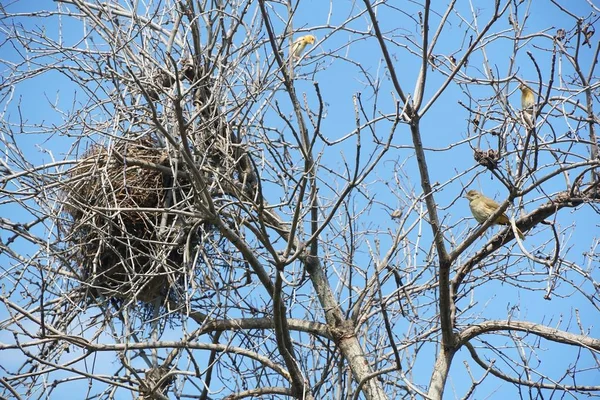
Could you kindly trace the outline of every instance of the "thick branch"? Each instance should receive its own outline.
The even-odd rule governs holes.
[[[303,259],[323,310],[331,333],[342,354],[348,362],[353,373],[355,380],[362,383],[366,378],[369,381],[363,385],[362,390],[367,400],[386,399],[387,397],[380,384],[376,379],[372,379],[374,376],[367,359],[359,342],[355,332],[354,326],[351,321],[345,318],[337,301],[332,291],[319,259],[316,257],[308,256]]]
[[[489,364],[482,360],[478,355],[473,345],[468,342],[465,345],[469,351],[472,358],[478,365],[488,371],[493,375],[507,382],[519,385],[523,385],[528,387],[535,388],[555,390],[574,391],[600,391],[600,386],[582,386],[564,385],[556,383],[551,384],[549,383],[537,382],[515,378],[501,372],[493,367],[493,362]]]
[[[459,345],[463,345],[468,341],[482,334],[499,331],[518,331],[530,333],[554,342],[582,347],[596,352],[600,352],[600,340],[587,336],[575,334],[527,321],[503,320],[490,320],[479,324],[470,326],[457,334],[457,340]]]

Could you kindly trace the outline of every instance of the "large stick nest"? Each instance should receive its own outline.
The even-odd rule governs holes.
[[[168,157],[164,148],[159,148],[150,138],[131,141],[121,139],[109,147],[96,145],[89,150],[69,173],[69,184],[66,190],[66,209],[70,222],[67,238],[75,252],[74,258],[92,297],[102,296],[124,300],[138,300],[149,303],[169,295],[170,289],[180,280],[184,270],[183,257],[185,241],[178,237],[175,215],[166,211],[167,199],[173,189],[171,179],[158,170],[127,164],[127,158],[168,166]],[[178,191],[186,190],[186,183],[179,181]]]
[[[198,212],[197,208],[186,200],[193,198],[190,182],[176,174],[164,173],[160,168],[142,167],[138,165],[160,165],[170,171],[171,161],[176,165],[178,157],[170,158],[166,149],[150,138],[135,139],[118,138],[111,146],[93,146],[69,172],[65,191],[68,226],[66,242],[71,246],[83,282],[91,296],[129,300],[139,300],[151,304],[157,299],[169,297],[191,266],[189,262],[190,247],[199,242],[200,232],[213,233],[211,226],[205,226],[194,221],[195,232],[186,231],[189,227],[177,211]],[[218,110],[218,95],[211,95],[215,83],[194,59],[186,60],[178,79],[197,86],[193,93],[193,103],[200,106],[200,121],[194,129],[179,134],[185,136],[197,159],[192,167],[203,172],[213,197],[254,197],[257,179],[252,163],[240,136]],[[153,101],[161,101],[161,94],[157,89],[168,90],[176,80],[171,77],[150,90],[155,90],[149,99]],[[141,161],[135,164],[127,160]]]

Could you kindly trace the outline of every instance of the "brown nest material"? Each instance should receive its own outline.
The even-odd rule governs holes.
[[[169,368],[163,366],[159,366],[146,371],[144,384],[143,384],[141,392],[140,400],[150,400],[158,398],[157,394],[165,396],[168,389],[172,384],[174,380],[174,376],[169,376]]]
[[[485,150],[475,149],[474,152],[474,158],[477,163],[485,167],[490,170],[498,169],[498,163],[500,159],[498,152],[492,149]]]
[[[158,170],[127,164],[127,160],[132,159],[168,166],[166,150],[159,148],[152,139],[140,139],[133,141],[122,139],[109,147],[96,145],[86,152],[82,158],[69,172],[65,193],[65,198],[68,226],[66,239],[74,253],[74,260],[84,283],[89,289],[88,293],[94,298],[100,296],[121,300],[138,300],[148,303],[166,297],[183,274],[183,247],[186,242],[176,238],[174,214],[164,213],[173,181]],[[179,182],[178,190],[185,190],[186,182]]]

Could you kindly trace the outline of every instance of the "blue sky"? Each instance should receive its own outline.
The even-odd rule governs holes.
[[[341,139],[355,128],[354,98],[359,92],[368,112],[377,107],[375,114],[394,112],[396,98],[376,42],[360,34],[370,28],[365,14],[339,30],[333,29],[357,11],[351,2],[328,2],[317,0],[303,1],[294,18],[294,28],[317,35],[317,45],[310,49],[297,74],[296,89],[315,108],[317,100],[313,83],[318,82],[324,100],[326,115],[320,132],[329,140]],[[475,165],[469,143],[476,145],[477,141],[468,122],[472,117],[459,102],[470,104],[465,91],[483,104],[495,104],[494,91],[490,85],[473,83],[461,86],[452,83],[423,118],[421,128],[423,141],[426,148],[432,182],[439,182],[442,187],[436,195],[443,224],[448,227],[448,247],[465,238],[476,225],[469,212],[466,199],[458,198],[464,186],[478,189],[499,201],[506,199],[507,191],[490,173]],[[577,317],[590,336],[599,337],[597,311],[582,296],[567,285],[560,285],[551,300],[543,300],[543,294],[492,280],[473,289],[472,294],[458,304],[479,320],[505,319],[509,313],[515,318],[525,319],[578,332],[575,322]],[[395,133],[392,149],[367,181],[363,193],[370,193],[373,199],[356,192],[353,205],[356,210],[366,209],[364,216],[357,224],[360,229],[395,229],[388,213],[398,207],[406,207],[405,200],[393,183],[400,164],[412,184],[407,183],[405,189],[421,192],[408,126],[400,124]],[[17,85],[3,117],[11,124],[17,123],[21,114],[28,123],[60,124],[64,117],[54,109],[75,111],[87,101],[85,92],[74,87],[66,76],[55,73],[46,73]],[[512,60],[513,33],[505,17],[492,32],[504,31],[501,37],[487,46],[485,54],[498,77],[503,78],[513,73],[531,83],[537,82],[537,72],[527,53],[531,51],[539,65],[547,66],[553,55],[539,47],[548,43],[543,36],[522,41],[523,46]],[[403,91],[412,95],[419,66],[414,55],[406,48],[411,39],[418,40],[417,5],[403,2],[401,10],[379,8],[378,17],[384,31],[395,29],[398,46],[390,47]],[[595,248],[591,238],[598,230],[598,216],[585,206],[575,211],[566,208],[558,214],[556,222],[561,234],[562,254],[575,263],[585,263],[583,253]],[[34,133],[21,133],[15,136],[31,164],[37,165],[72,157],[73,140],[62,132],[37,134],[33,128]],[[536,3],[526,25],[526,33],[544,32],[551,37],[559,27],[571,28],[575,22],[553,7]],[[455,53],[457,60],[463,54],[470,38],[464,33],[468,18],[460,23],[455,14],[441,38],[435,54],[443,58]],[[543,341],[537,346],[546,359],[539,367],[553,376],[560,376],[577,356],[572,348]],[[468,361],[475,377],[483,374],[463,348],[456,357],[446,391],[446,398],[461,397],[471,384],[462,361]],[[335,172],[344,170],[344,160],[354,161],[357,145],[354,137],[331,149],[319,140],[316,151],[323,151],[322,164]],[[539,226],[529,233],[525,245],[531,251],[539,250],[545,255],[551,251],[551,232],[546,226]],[[416,384],[427,385],[435,355],[433,345],[424,348],[413,372]],[[501,398],[515,392],[508,385],[489,377],[477,390],[474,398]],[[26,17],[18,19],[26,28],[43,29],[51,36],[55,36],[60,22],[55,18],[36,19]],[[423,245],[414,258],[417,267],[435,270],[435,266],[426,262],[431,233],[426,223],[422,228],[420,239]],[[0,214],[14,221],[27,222],[33,217],[18,204],[0,204]],[[57,3],[47,0],[36,2],[21,1],[9,6],[11,11],[26,12],[44,8],[55,9]],[[75,43],[81,34],[81,24],[61,18],[65,43]],[[525,260],[510,272],[514,283],[543,268]],[[472,77],[483,79],[483,53],[478,51],[470,59],[465,71]],[[425,97],[425,104],[445,79],[443,75],[429,68]],[[511,107],[517,111],[521,104],[516,81],[501,85]],[[357,262],[370,264],[368,245],[373,245],[376,235],[366,235],[357,256]],[[540,192],[532,192],[521,202],[522,209],[527,212],[545,200]],[[342,186],[333,173],[322,172],[322,197],[332,193],[325,184]],[[0,254],[2,285],[11,286],[10,261]],[[569,3],[569,10],[576,15],[587,16],[591,11],[584,0]],[[582,46],[579,58],[584,70],[588,71],[593,50]],[[600,372],[593,370],[577,379],[593,385],[600,380]],[[388,134],[391,124],[384,121],[375,125],[375,135],[381,138]],[[369,130],[365,130],[361,144],[363,153],[374,148]],[[378,84],[380,90],[376,98],[365,83],[363,71]],[[557,178],[544,188],[550,192],[564,190],[564,182]],[[490,14],[490,5],[482,3],[478,11],[480,25]],[[520,253],[519,248],[511,244],[501,252],[509,260]],[[20,60],[16,50],[3,46],[3,59]],[[492,226],[482,239],[472,245],[475,250],[500,229]],[[284,93],[276,96],[284,112],[291,113],[291,107]],[[559,71],[566,79],[572,73],[567,62],[562,58]],[[556,95],[564,94],[568,81],[556,79]],[[23,242],[19,248],[23,255],[31,255],[35,248]],[[522,282],[525,287],[545,287],[546,281]],[[382,252],[390,242],[390,236],[379,235]],[[398,335],[404,334],[406,322],[397,318]],[[466,3],[458,6],[460,15],[470,16]],[[510,343],[510,338],[486,338],[495,343]],[[549,126],[541,126],[540,135],[552,135]],[[482,140],[495,147],[494,138],[487,134]],[[432,15],[433,26],[438,22],[442,8]],[[544,83],[550,79],[548,68],[542,69]],[[334,237],[336,232],[333,227],[322,234]],[[507,350],[507,358],[515,357],[515,351]],[[481,351],[488,357],[497,358],[501,356]],[[0,231],[0,237],[5,241],[9,234]],[[462,143],[446,151],[440,151],[458,142]],[[282,23],[274,23],[275,29],[282,29]],[[0,319],[6,316],[4,309],[0,309]],[[37,229],[42,236],[47,226]],[[342,56],[352,60],[357,64],[344,61]],[[363,167],[368,160],[364,156],[361,160]],[[274,194],[271,203],[280,199]],[[409,238],[418,239],[414,231]],[[508,214],[518,212],[512,207]],[[394,284],[386,288],[394,291]]]

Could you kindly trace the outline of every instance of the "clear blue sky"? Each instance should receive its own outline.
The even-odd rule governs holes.
[[[295,28],[315,34],[318,42],[304,62],[296,84],[299,93],[306,93],[311,105],[317,103],[312,81],[318,82],[326,105],[326,115],[321,132],[330,140],[342,138],[355,127],[353,96],[363,92],[363,102],[371,107],[375,101],[382,112],[392,112],[394,108],[393,88],[381,61],[379,49],[374,40],[359,40],[348,47],[343,45],[358,38],[354,31],[331,29],[344,21],[352,11],[352,2],[328,2],[320,0],[304,0],[294,19]],[[575,309],[590,336],[599,337],[598,312],[579,294],[564,285],[559,287],[551,300],[542,300],[542,294],[491,281],[473,290],[475,305],[468,311],[480,319],[506,319],[509,309],[515,319],[525,319],[578,332],[575,322]],[[476,168],[455,179],[475,165],[470,147],[463,144],[445,152],[431,150],[427,154],[432,182],[448,183],[436,196],[443,224],[451,228],[458,242],[477,224],[471,219],[466,199],[456,199],[466,184],[474,180],[469,186],[501,201],[507,196],[507,191],[489,173]],[[63,118],[53,108],[76,109],[86,96],[65,77],[52,72],[18,84],[8,108],[4,117],[11,123],[17,123],[20,112],[29,123],[59,124]],[[467,138],[469,114],[457,101],[469,102],[459,86],[452,84],[424,117],[422,125],[423,140],[426,147],[438,150]],[[576,212],[566,208],[559,213],[556,222],[564,231],[561,244],[569,259],[577,264],[584,261],[582,253],[590,250],[592,236],[598,233],[598,216],[584,207]],[[393,181],[394,165],[404,163],[407,175],[412,178],[415,192],[421,191],[408,128],[401,124],[394,140],[397,149],[391,151],[370,180]],[[17,136],[19,145],[26,151],[31,163],[37,165],[64,158],[73,140],[58,133],[54,135],[23,134]],[[379,182],[372,187],[379,205],[372,208],[362,224],[379,229],[394,229],[387,213],[402,204],[393,194],[393,189]],[[545,2],[534,2],[538,8],[526,22],[526,32],[546,31],[551,36],[558,27],[573,27],[573,21]],[[539,345],[546,357],[540,368],[552,376],[561,376],[575,356],[572,348],[543,341]],[[446,391],[446,398],[460,397],[471,385],[462,360],[468,361],[476,377],[483,375],[464,349],[457,355]],[[505,39],[499,39],[487,48],[488,59],[501,78],[505,77],[513,44],[509,22],[505,18],[498,24],[506,29]],[[537,74],[526,52],[531,51],[541,65],[547,65],[553,55],[539,50],[537,39],[525,43],[514,61],[520,78],[537,83]],[[398,20],[398,11],[380,12],[378,16],[384,30],[398,28],[417,41],[418,24],[414,22],[416,6],[404,1],[401,10],[410,16]],[[403,89],[412,95],[418,71],[417,58],[399,45],[392,52]],[[453,18],[440,41],[436,54],[447,56],[455,53],[458,59],[469,42],[464,36],[464,24]],[[342,159],[353,160],[357,144],[352,140],[332,151],[321,145],[326,152],[322,162],[334,170],[342,168]],[[339,59],[321,55],[339,49],[335,54],[353,59],[372,76],[378,78],[381,89],[378,99],[374,99],[365,87],[358,65],[353,66]],[[506,384],[489,377],[477,391],[475,398],[501,398],[515,391]],[[413,375],[417,384],[427,385],[434,360],[433,346],[425,347]],[[27,28],[44,29],[50,36],[57,35],[57,19],[34,19],[26,17],[18,20]],[[18,1],[7,10],[25,12],[40,9],[56,9],[55,1]],[[21,222],[31,221],[31,216],[15,204],[0,205],[0,216]],[[551,231],[545,227],[536,227],[525,243],[530,251],[550,239]],[[430,69],[424,102],[436,92],[444,77]],[[80,25],[62,19],[66,42],[72,42],[81,36]],[[467,71],[471,76],[483,78],[481,52],[469,59]],[[473,97],[483,99],[495,93],[489,85],[472,85],[469,89]],[[590,11],[584,0],[569,2],[570,12],[586,17]],[[6,273],[9,261],[0,253],[0,277],[3,285],[10,286],[13,278]],[[542,201],[541,194],[533,192],[525,198],[523,206],[526,213]],[[520,107],[517,82],[508,85],[510,105],[516,110]],[[600,371],[591,371],[580,378],[579,383],[597,384],[600,380]],[[368,25],[364,15],[346,27],[364,31]],[[19,60],[21,55],[3,45],[1,58]],[[480,25],[489,14],[491,2],[480,2]],[[580,56],[587,72],[592,50],[583,47]],[[539,270],[542,266],[525,263],[519,266],[526,280],[528,271]],[[381,123],[376,126],[378,136],[385,136],[391,124]],[[425,243],[431,240],[430,227],[424,226],[421,240]],[[425,252],[419,252],[416,263],[422,267],[434,268],[425,264]],[[364,132],[363,151],[370,149],[370,133]],[[357,195],[355,204],[358,210],[367,203],[366,198]],[[22,255],[30,255],[34,247],[23,243]],[[545,188],[551,191],[564,189],[558,181]],[[368,263],[368,250],[364,245],[360,261]],[[292,110],[283,96],[278,96],[285,111]],[[397,321],[398,335],[405,331],[404,321]],[[569,66],[565,63],[561,65],[564,77],[569,74]],[[459,5],[459,10],[469,16],[467,5]],[[458,306],[465,309],[471,299],[465,299]],[[543,80],[547,83],[549,71],[543,68]],[[499,230],[491,228],[484,241]],[[0,332],[0,341],[12,341]],[[99,367],[112,367],[107,359]],[[546,127],[541,127],[541,135],[550,133]],[[0,318],[6,317],[6,310],[0,308]],[[439,22],[439,15],[433,14],[432,22]],[[6,241],[7,232],[0,232],[0,237]],[[545,282],[523,284],[543,286]],[[505,339],[489,339],[501,344]],[[484,245],[483,239],[472,246]],[[386,243],[386,238],[381,238],[382,248]],[[514,254],[521,252],[514,246]],[[561,88],[562,81],[554,84]]]

